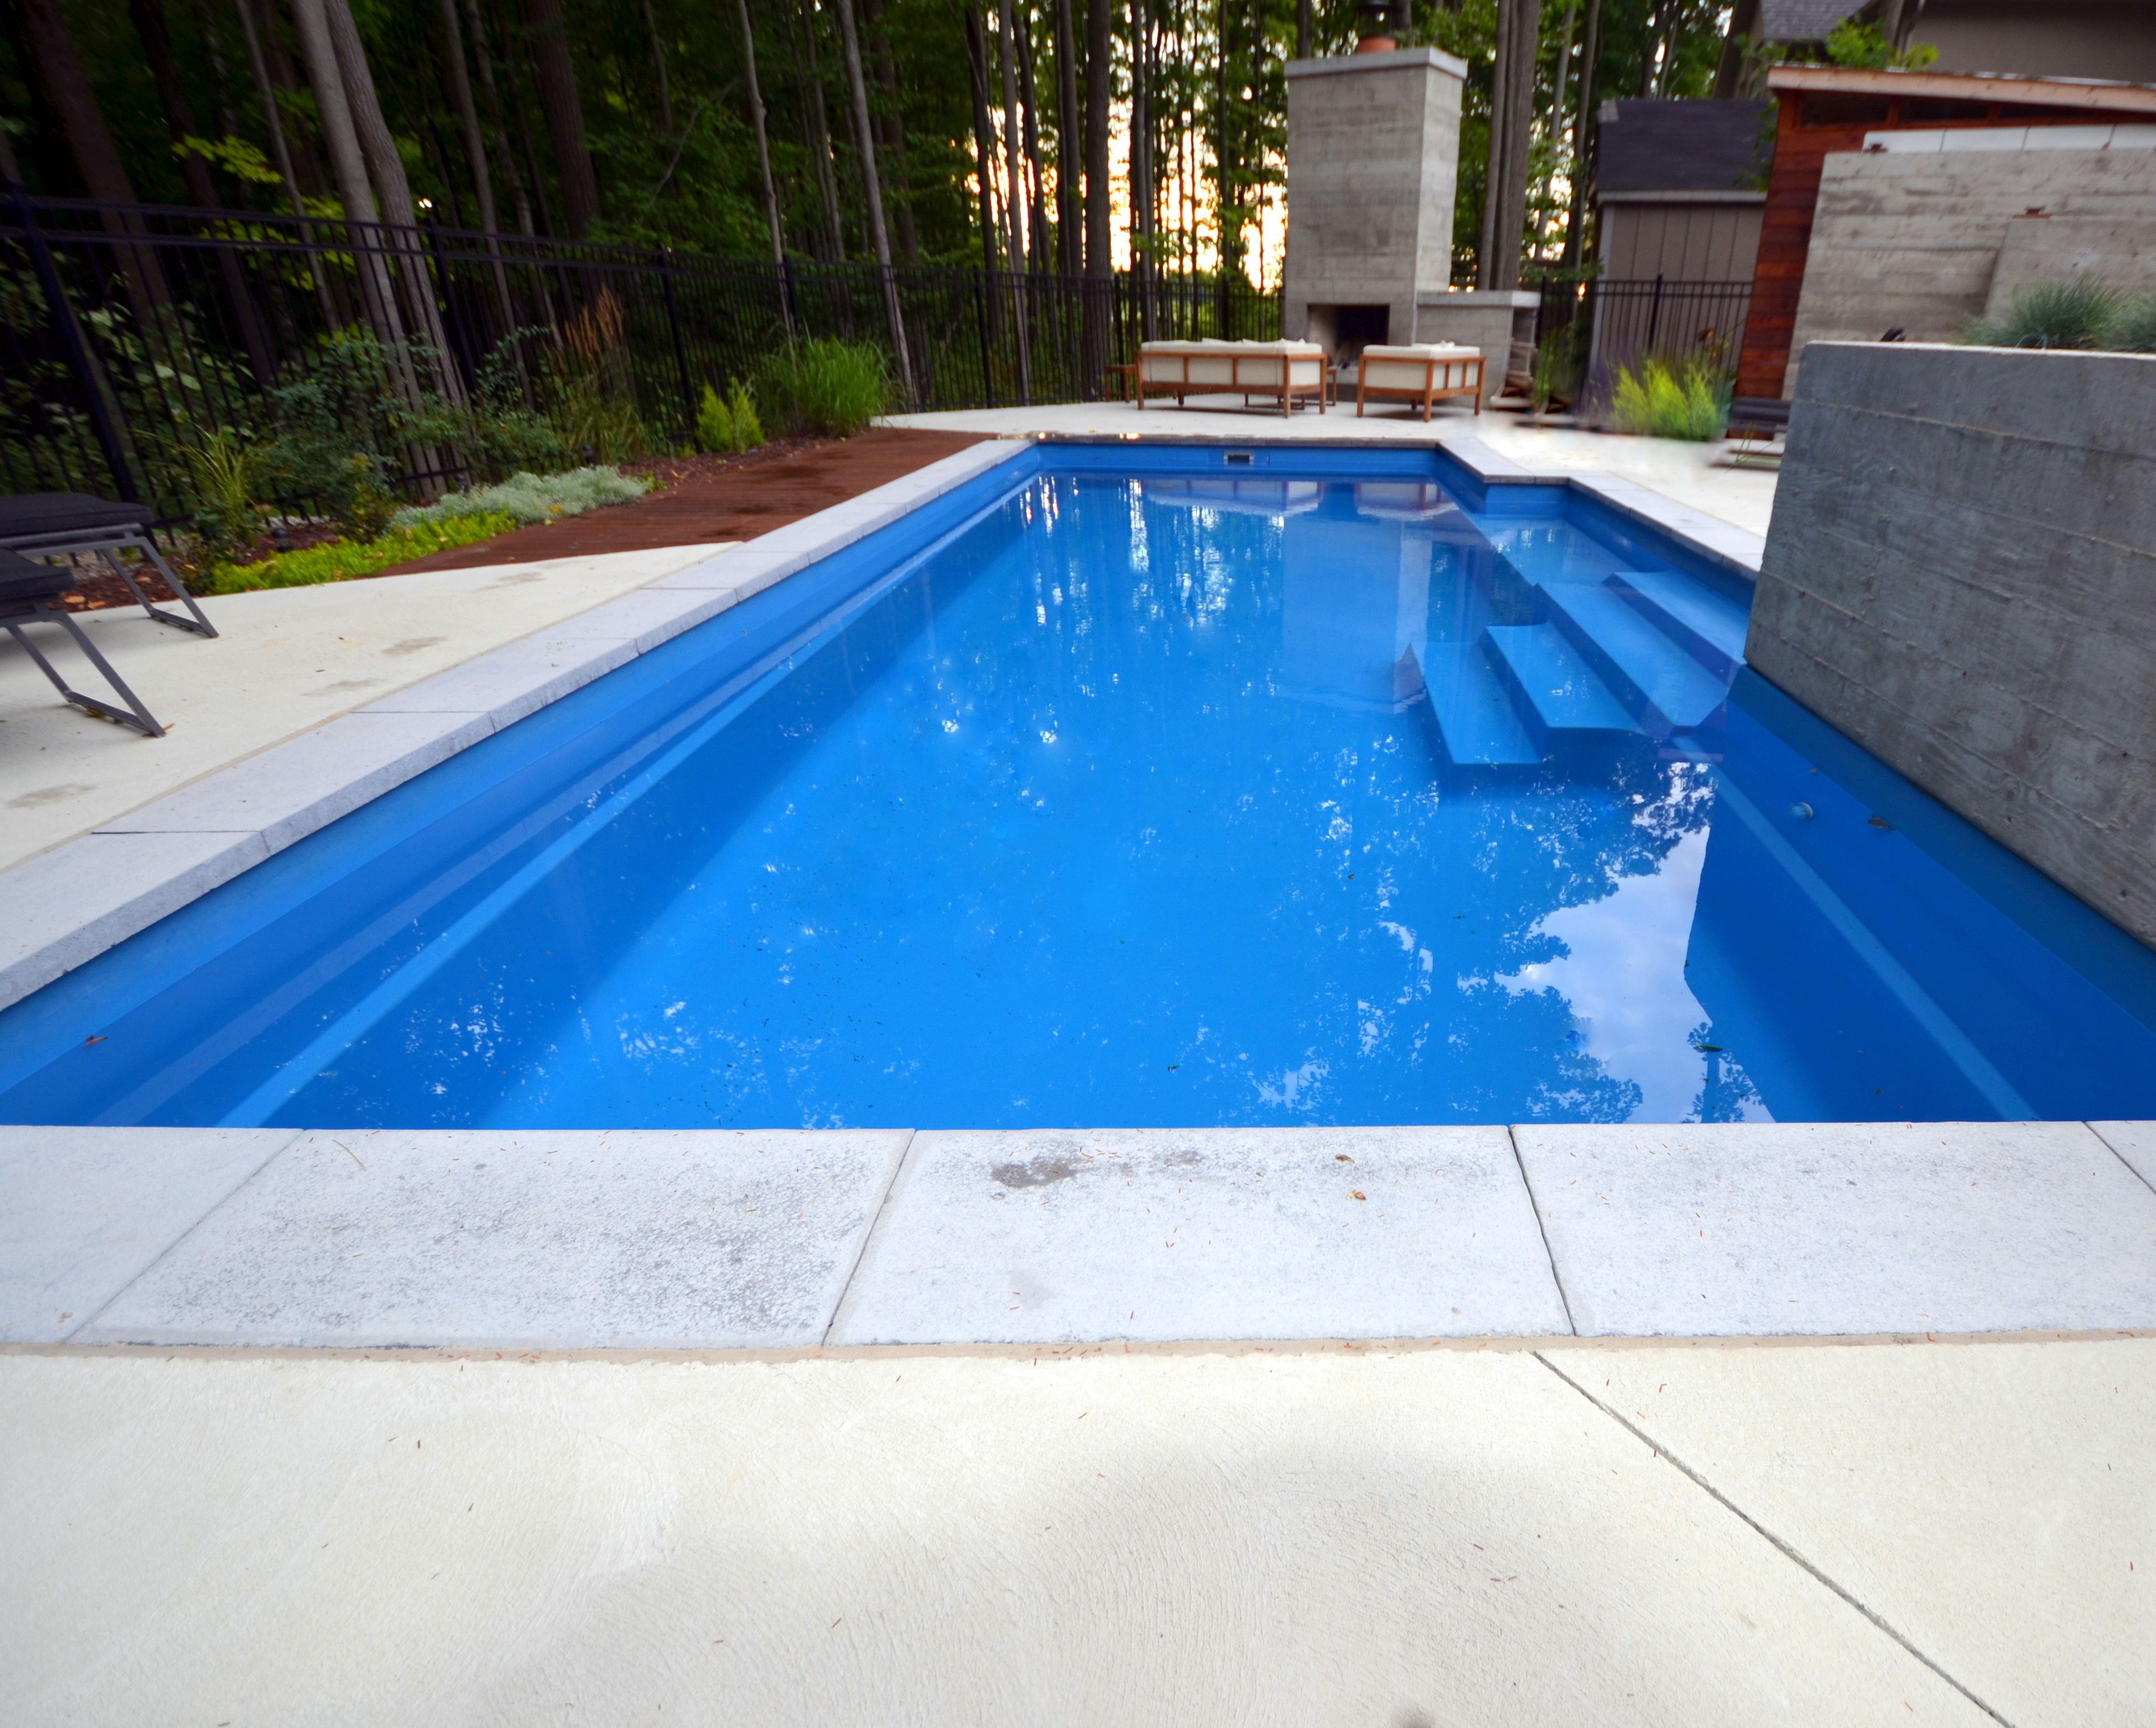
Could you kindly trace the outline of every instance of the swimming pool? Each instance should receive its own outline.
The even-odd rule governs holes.
[[[0,1015],[0,1121],[427,1127],[930,1126],[2146,1117],[2156,1113],[2156,958],[1743,669],[1744,580],[1573,491],[1480,483],[1440,452],[1045,446],[963,487],[367,805]]]

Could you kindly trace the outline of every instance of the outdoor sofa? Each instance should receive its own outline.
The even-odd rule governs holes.
[[[1403,401],[1420,405],[1422,419],[1430,421],[1435,401],[1471,398],[1478,414],[1481,405],[1483,363],[1480,349],[1457,344],[1430,343],[1399,345],[1372,345],[1363,348],[1358,368],[1357,414],[1361,416],[1369,401]]]
[[[68,568],[33,562],[10,551],[0,550],[0,629],[5,629],[22,646],[67,702],[154,738],[164,736],[164,730],[59,601],[59,597],[73,587],[76,578]],[[49,621],[60,625],[126,705],[126,711],[72,689],[23,628],[25,624]]]
[[[116,503],[88,495],[64,492],[47,492],[0,497],[0,548],[34,558],[99,553],[151,619],[209,638],[218,634],[177,574],[154,543],[150,511],[140,504]],[[157,571],[190,615],[184,617],[152,604],[120,552],[132,548]]]
[[[1300,402],[1314,402],[1322,409],[1328,401],[1332,373],[1323,347],[1311,342],[1206,340],[1144,342],[1138,348],[1134,381],[1138,408],[1144,409],[1148,395],[1173,395],[1181,406],[1191,394],[1241,393],[1248,407],[1259,397],[1277,400],[1284,417]]]

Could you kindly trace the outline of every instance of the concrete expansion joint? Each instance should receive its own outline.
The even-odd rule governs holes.
[[[1862,1617],[2002,1728],[2014,1728],[2015,1725],[1876,1610],[1791,1544],[1739,1505],[1703,1474],[1552,1361],[1541,1350],[1532,1353],[1547,1370],[1753,1531],[1775,1550]]]

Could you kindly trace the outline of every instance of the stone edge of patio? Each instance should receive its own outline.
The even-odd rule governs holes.
[[[347,1130],[0,1128],[0,1344],[368,1350],[729,1350],[1485,1340],[2145,1335],[2156,1329],[2156,1124],[2044,1122],[1040,1130]]]

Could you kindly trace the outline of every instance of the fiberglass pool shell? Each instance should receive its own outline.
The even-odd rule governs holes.
[[[2156,959],[1741,667],[1748,584],[1568,489],[1478,484],[1440,452],[1045,447],[996,469],[363,807],[0,1015],[0,1120],[403,1127],[966,1126],[2148,1116],[2156,1113]]]

